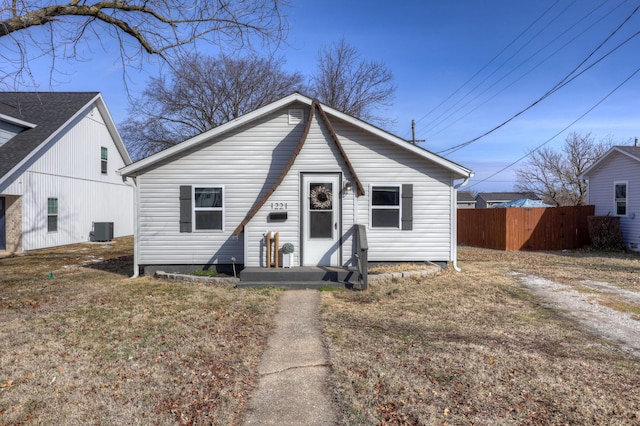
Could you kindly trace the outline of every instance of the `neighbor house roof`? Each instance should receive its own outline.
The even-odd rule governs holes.
[[[99,109],[125,163],[130,164],[131,160],[117,131],[100,93],[96,92],[0,92],[0,120],[24,129],[0,146],[0,183],[36,154],[53,138],[63,131],[66,125],[82,113],[90,106],[95,103]]]
[[[125,176],[138,174],[144,170],[207,141],[262,117],[288,105],[296,103],[302,103],[311,107],[315,103],[313,99],[298,93],[294,93],[281,99],[194,137],[186,141],[120,169],[121,174]],[[318,103],[320,114],[324,114],[328,117],[334,117],[351,124],[361,129],[378,136],[392,144],[412,152],[449,170],[459,179],[473,177],[472,171],[383,130],[363,121],[322,104]]]
[[[640,146],[614,146],[599,158],[590,166],[579,176],[580,179],[584,179],[591,174],[605,163],[608,158],[612,155],[616,154],[621,154],[640,162]]]
[[[476,199],[481,198],[486,201],[495,202],[502,202],[523,199],[539,200],[540,198],[532,192],[483,192],[477,194]]]
[[[471,191],[458,191],[457,194],[457,201],[459,202],[474,203],[476,202],[475,197]]]

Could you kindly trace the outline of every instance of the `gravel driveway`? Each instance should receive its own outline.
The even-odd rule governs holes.
[[[572,286],[559,283],[531,275],[526,275],[514,272],[521,283],[537,297],[543,300],[543,305],[553,309],[565,316],[574,319],[587,329],[620,344],[622,348],[630,352],[635,356],[640,357],[640,321],[632,318],[631,314],[622,312],[602,305],[598,301],[601,296],[611,295],[628,303],[640,304],[640,292],[625,290],[604,282],[585,280],[576,283],[586,291],[578,291]]]

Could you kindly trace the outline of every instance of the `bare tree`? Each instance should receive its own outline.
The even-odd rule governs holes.
[[[546,203],[557,206],[576,205],[586,205],[586,183],[577,178],[581,173],[608,150],[613,144],[610,137],[597,143],[590,132],[583,136],[575,132],[568,135],[560,152],[547,148],[531,152],[527,164],[516,171],[516,189],[522,191],[531,191],[535,193]]]
[[[311,94],[325,104],[343,112],[366,121],[383,125],[390,124],[388,120],[376,115],[376,111],[391,104],[394,96],[396,87],[393,81],[392,72],[381,62],[363,60],[357,49],[350,45],[342,38],[337,42],[323,48],[319,53],[316,73],[311,78]]]
[[[286,0],[250,0],[246,1],[224,0],[211,1],[177,0],[144,0],[90,1],[71,0],[67,3],[51,1],[21,0],[5,0],[0,5],[0,56],[3,60],[2,73],[5,77],[10,76],[18,77],[29,72],[28,62],[30,58],[45,55],[52,57],[52,69],[57,58],[78,58],[81,41],[89,39],[94,41],[91,46],[99,45],[104,37],[114,38],[118,41],[123,65],[128,66],[132,60],[144,58],[146,54],[159,56],[166,60],[180,48],[200,40],[209,42],[221,47],[239,48],[255,42],[280,42],[286,31],[286,24],[281,9]]]
[[[303,78],[301,74],[284,72],[282,68],[284,61],[280,59],[265,59],[252,55],[236,58],[223,55],[217,58],[193,55],[182,60],[180,65],[167,77],[152,78],[141,97],[135,100],[130,108],[130,116],[120,127],[124,138],[133,157],[139,159],[181,142],[186,139],[218,126],[276,100],[297,90],[301,91],[303,87]]]

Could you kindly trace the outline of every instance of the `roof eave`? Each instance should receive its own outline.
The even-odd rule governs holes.
[[[124,176],[134,175],[138,172],[170,157],[185,151],[199,144],[207,141],[228,131],[266,115],[289,104],[296,102],[301,102],[311,106],[311,99],[298,93],[295,93],[256,110],[243,115],[226,123],[216,127],[208,131],[195,136],[183,142],[138,161],[121,169],[120,174]]]
[[[582,173],[578,177],[579,179],[584,180],[588,179],[588,176],[598,169],[607,158],[615,152],[619,153],[640,162],[640,158],[624,150],[617,146],[613,146]]]
[[[102,97],[99,92],[93,98],[80,108],[67,120],[46,138],[35,148],[2,177],[0,177],[0,185],[4,184],[7,179],[35,156],[39,154],[42,149],[52,140],[62,133],[75,119],[86,111],[91,105],[96,104],[100,110],[101,114],[105,114],[106,125],[113,136],[119,151],[122,155],[124,151],[123,159],[131,164],[131,160],[122,140],[117,131]]]

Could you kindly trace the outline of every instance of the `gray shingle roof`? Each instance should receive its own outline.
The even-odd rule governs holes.
[[[460,202],[474,202],[475,204],[475,197],[471,191],[458,191],[457,194],[457,201]]]
[[[15,118],[36,125],[33,129],[26,129],[12,138],[0,147],[0,177],[4,176],[41,144],[90,101],[97,96],[99,92],[0,92],[0,114]]]
[[[507,201],[511,201],[519,199],[524,199],[539,200],[539,197],[532,192],[484,192],[478,194],[476,198],[481,198],[487,201],[491,201],[493,202],[498,201],[502,202]]]
[[[636,157],[640,158],[640,146],[616,146],[615,148],[620,149],[618,150],[624,151],[633,156]]]

